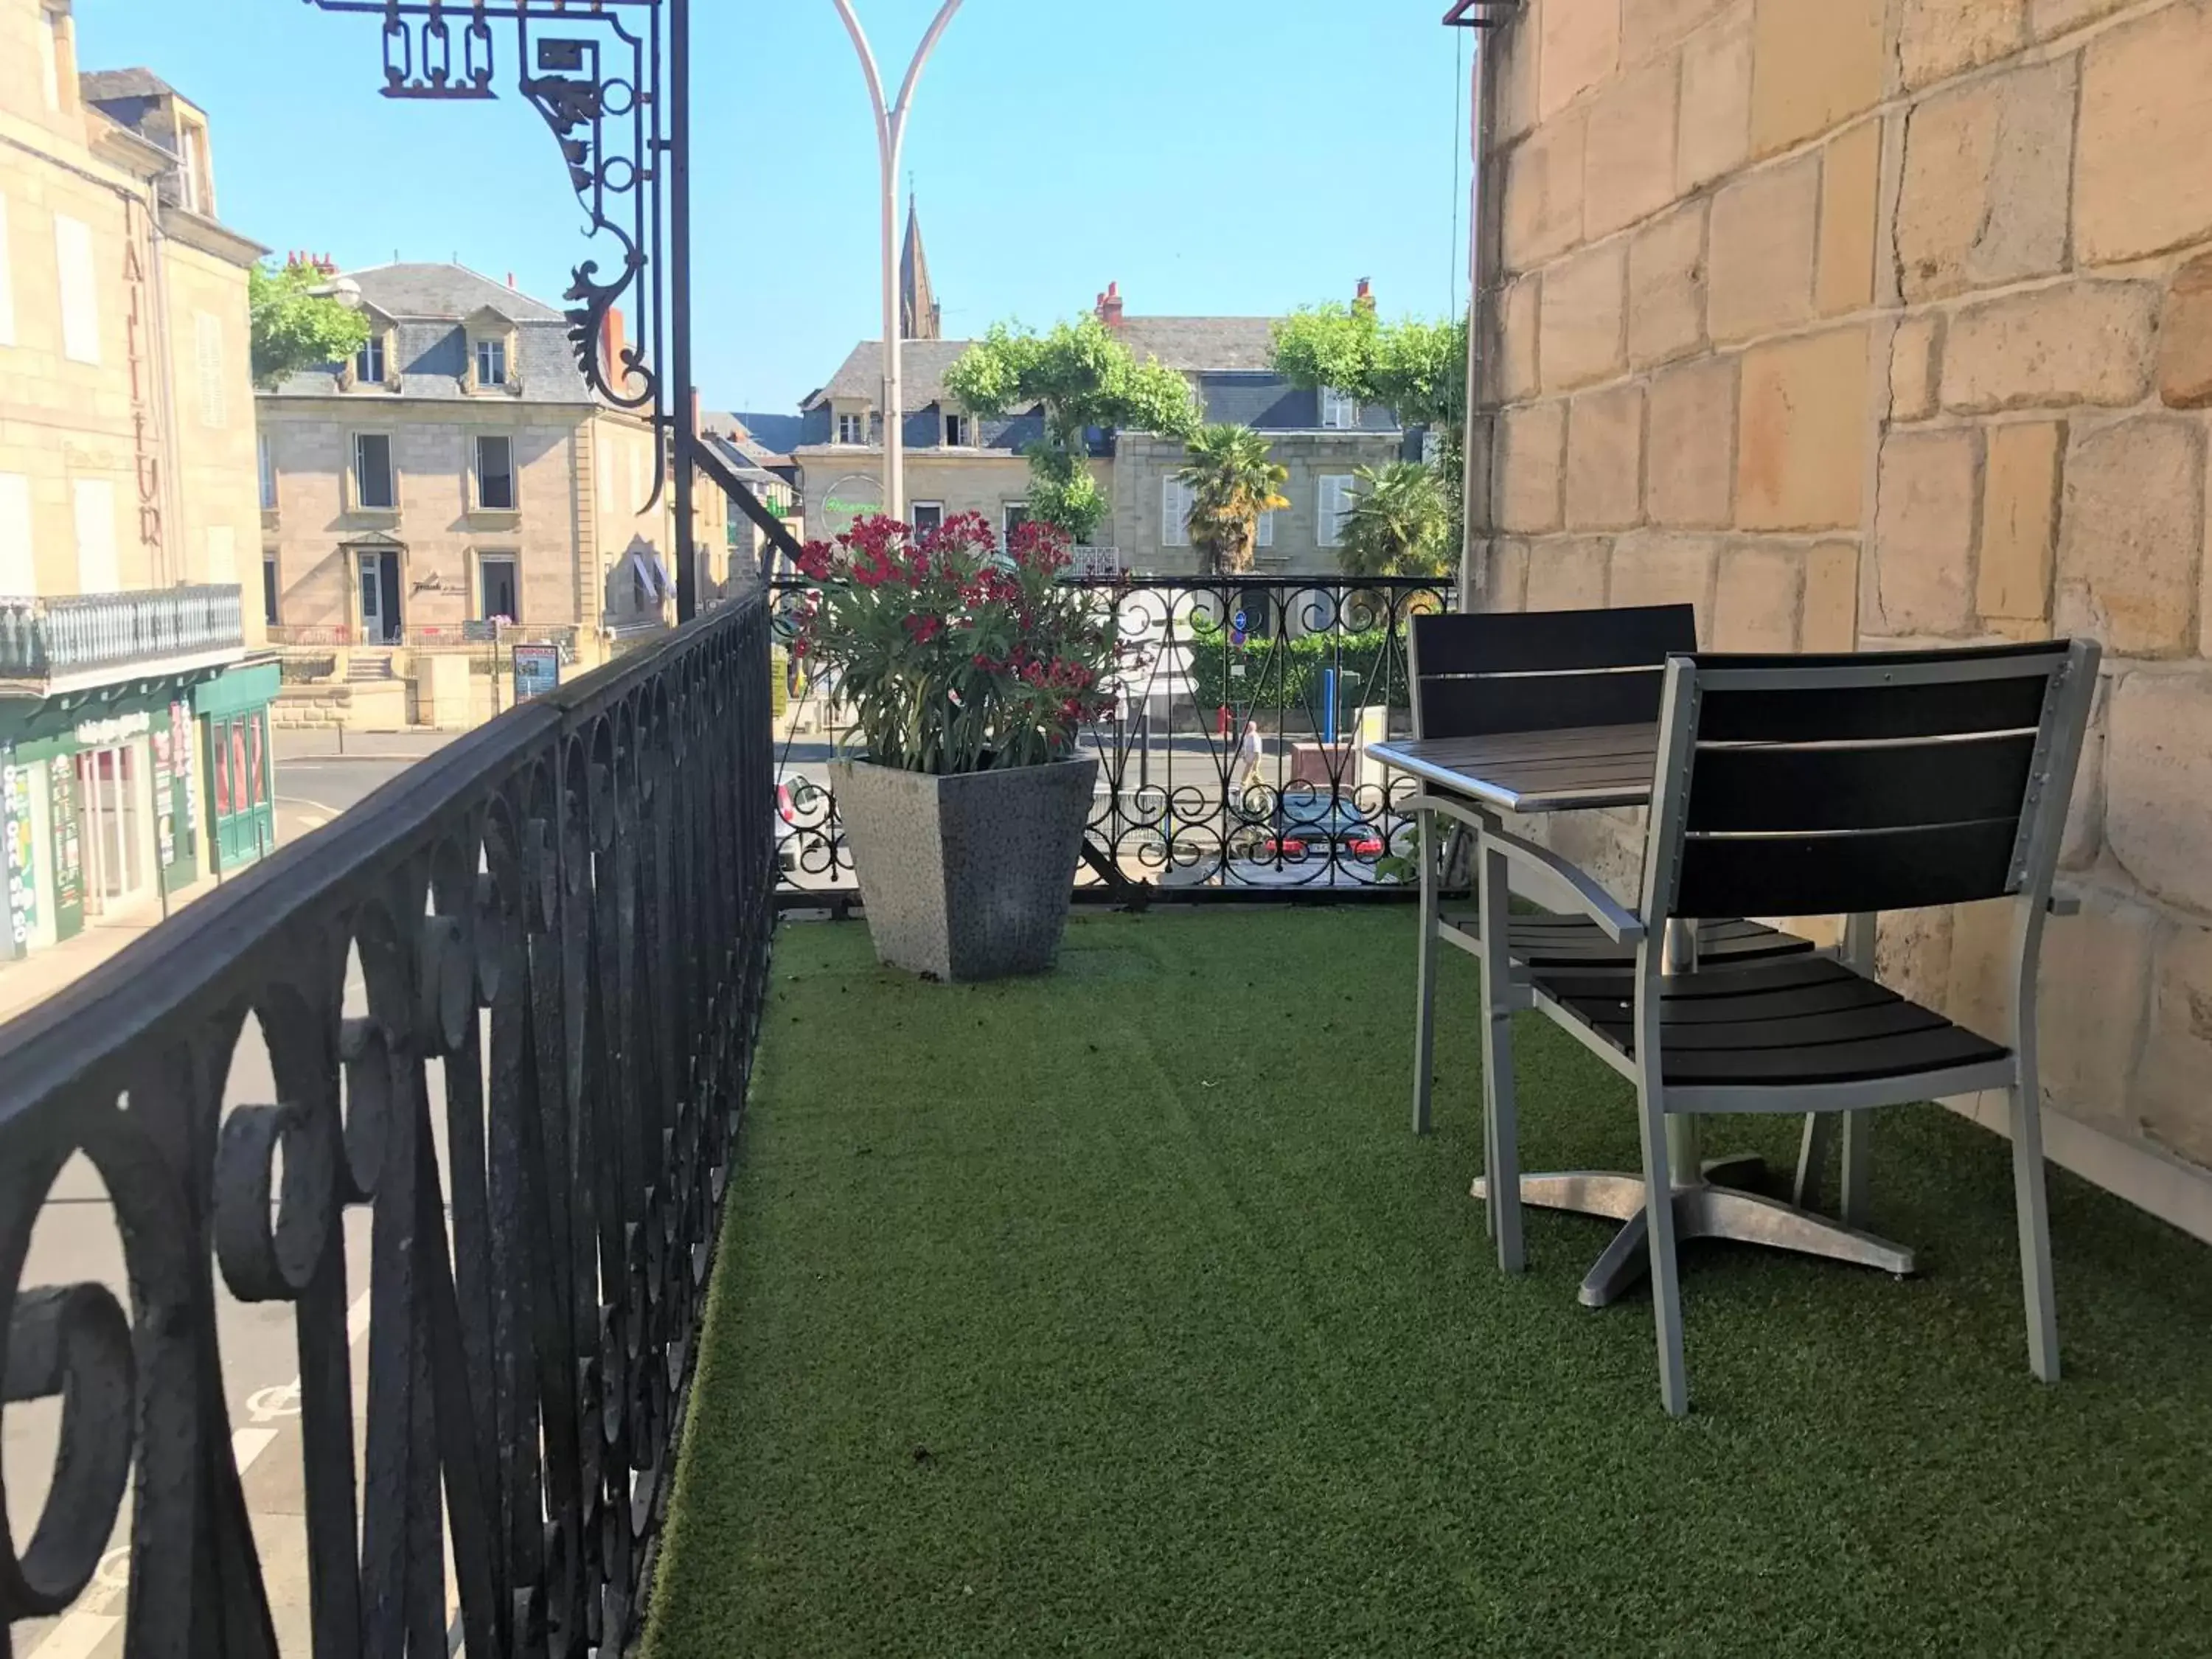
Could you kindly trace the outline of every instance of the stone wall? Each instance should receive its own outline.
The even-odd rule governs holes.
[[[2044,957],[2045,1084],[2056,1105],[2110,1133],[2212,1165],[2212,610],[2202,606],[2212,364],[2212,5],[2200,0],[1534,0],[1488,44],[1483,349],[1469,600],[1495,610],[1688,599],[1705,641],[1722,649],[1820,649],[2088,634],[2105,643],[2107,665],[2063,860],[2083,911],[2053,926]],[[1992,1030],[2003,1017],[1998,918],[1975,907],[1893,919],[1882,955],[1892,980]],[[1641,825],[1626,815],[1563,827],[1577,850],[1626,880]]]

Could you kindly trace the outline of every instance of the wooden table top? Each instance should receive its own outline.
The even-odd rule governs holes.
[[[1414,775],[1448,793],[1468,798],[1500,811],[1522,814],[1648,803],[1651,795],[1657,733],[1655,725],[1640,724],[1395,741],[1370,745],[1368,754],[1385,765]]]

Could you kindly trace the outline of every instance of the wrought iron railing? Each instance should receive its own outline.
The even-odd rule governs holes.
[[[0,677],[47,679],[93,671],[244,648],[241,588],[234,583],[140,591],[31,598],[0,598]]]
[[[768,604],[759,599],[714,614],[464,737],[334,823],[186,910],[0,1035],[0,1364],[8,1402],[60,1400],[52,1482],[32,1535],[0,1529],[0,1651],[26,1651],[24,1629],[128,1577],[119,1651],[265,1659],[276,1640],[228,1413],[216,1273],[239,1302],[290,1304],[300,1366],[296,1449],[304,1483],[305,1572],[317,1656],[447,1652],[449,1551],[466,1652],[566,1656],[623,1652],[670,1486],[718,1220],[760,1018],[773,916]],[[33,1232],[70,1160],[86,1159],[104,1185],[126,1260],[112,1282],[25,1283]],[[268,1101],[240,1100],[232,1059],[250,1017],[267,1042]],[[351,1325],[366,1314],[365,1431],[357,1478]],[[130,1491],[127,1569],[101,1559]],[[349,1252],[345,1212],[368,1211],[368,1246]]]
[[[1264,892],[1338,896],[1401,885],[1412,876],[1413,823],[1399,805],[1414,793],[1412,779],[1389,776],[1365,755],[1368,744],[1411,730],[1404,645],[1410,617],[1455,605],[1451,579],[1252,576],[1079,580],[1111,615],[1119,637],[1137,648],[1119,678],[1115,715],[1088,728],[1083,742],[1103,763],[1077,887],[1121,897],[1170,890],[1195,897]],[[832,687],[811,683],[789,701],[779,740],[778,860],[787,892],[851,894],[856,880],[826,768],[848,726]],[[794,599],[809,584],[779,580],[778,632],[788,636]]]

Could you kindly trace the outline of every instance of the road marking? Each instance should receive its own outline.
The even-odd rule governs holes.
[[[122,1622],[118,1617],[104,1611],[127,1589],[129,1550],[126,1546],[104,1555],[92,1583],[77,1607],[64,1613],[31,1659],[88,1659]],[[234,1430],[232,1439],[234,1464],[241,1477],[278,1437],[279,1431],[266,1423],[299,1415],[300,1382],[297,1376],[281,1387],[259,1390],[247,1399],[247,1411],[258,1419],[256,1425]],[[371,1314],[371,1292],[364,1291],[347,1310],[348,1346],[357,1346],[368,1330]]]
[[[343,810],[310,798],[279,793],[275,796],[276,803],[309,809],[334,817],[341,815]]]

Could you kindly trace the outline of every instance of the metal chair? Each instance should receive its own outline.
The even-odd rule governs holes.
[[[2095,643],[2060,641],[1975,649],[1834,656],[1676,658],[1667,665],[1652,810],[1639,909],[1630,912],[1591,887],[1573,896],[1608,939],[1635,951],[1626,969],[1534,968],[1529,983],[1536,1005],[1638,1086],[1646,1227],[1664,1408],[1677,1416],[1688,1409],[1667,1128],[1670,1115],[1757,1111],[1836,1113],[2001,1088],[2008,1093],[2030,1369],[2045,1382],[2058,1376],[2035,1045],[2036,969],[2056,861],[2096,675]],[[2003,896],[2016,901],[2009,1042],[1990,1042],[1877,984],[1867,966],[1822,956],[1720,965],[1695,960],[1690,920],[1716,914],[1873,914]],[[1486,840],[1485,855],[1541,865],[1543,852],[1500,833]]]

